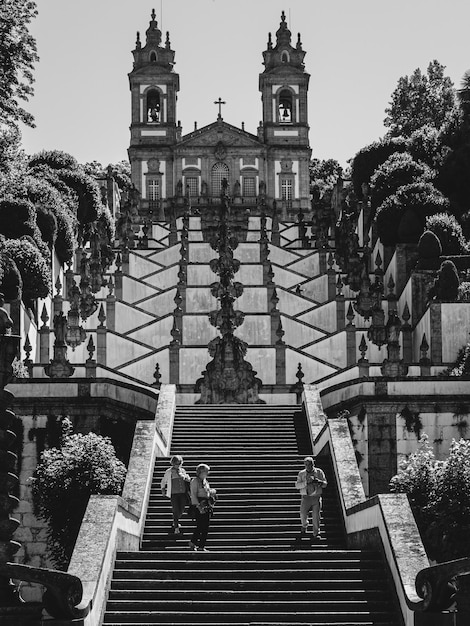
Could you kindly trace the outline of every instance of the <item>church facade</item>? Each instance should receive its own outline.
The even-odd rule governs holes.
[[[295,218],[300,209],[304,213],[311,211],[309,183],[309,164],[311,153],[309,143],[307,106],[309,75],[305,70],[303,49],[299,34],[295,47],[283,12],[274,44],[270,33],[266,49],[263,53],[264,68],[259,77],[259,89],[262,95],[262,119],[255,135],[223,121],[219,97],[219,113],[215,122],[184,135],[177,117],[177,96],[180,86],[179,76],[174,70],[175,52],[171,49],[168,32],[164,43],[153,11],[144,46],[138,33],[134,57],[134,65],[129,77],[132,98],[131,139],[128,151],[133,183],[140,194],[143,207],[155,211],[171,205],[170,199],[190,196],[192,205],[216,202],[220,196],[222,180],[227,180],[229,194],[254,210],[261,196],[270,207],[274,204],[285,217]]]

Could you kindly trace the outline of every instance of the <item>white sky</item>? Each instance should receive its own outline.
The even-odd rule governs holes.
[[[384,134],[384,110],[400,76],[411,73],[417,67],[424,69],[434,57],[446,67],[446,72],[458,87],[463,74],[470,66],[468,35],[470,16],[470,0],[62,0],[37,0],[39,15],[30,28],[37,40],[40,59],[35,72],[35,95],[26,107],[36,118],[37,129],[23,129],[23,145],[28,153],[55,148],[69,152],[81,162],[96,160],[106,164],[127,158],[130,117],[130,95],[127,74],[132,68],[131,50],[135,47],[136,31],[140,31],[143,42],[153,6],[163,35],[169,29],[172,49],[176,52],[175,70],[180,76],[178,115],[185,134],[193,130],[195,120],[199,128],[216,120],[218,107],[212,103],[220,97],[228,103],[221,109],[225,121],[254,133],[261,118],[261,103],[257,76],[263,71],[262,56],[270,30],[274,35],[279,26],[281,10],[285,10],[294,45],[299,31],[305,52],[306,69],[311,75],[309,93],[310,142],[315,158],[337,158],[342,165],[362,147]]]

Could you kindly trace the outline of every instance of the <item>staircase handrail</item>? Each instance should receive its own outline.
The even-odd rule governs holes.
[[[448,587],[451,579],[460,574],[470,571],[470,558],[431,566],[427,556],[406,494],[401,493],[377,495],[371,498],[366,498],[347,421],[340,418],[328,420],[324,412],[319,391],[315,385],[304,385],[303,402],[315,454],[329,448],[338,488],[341,507],[349,545],[377,547],[382,547],[393,578],[405,625],[410,626],[415,624],[414,612],[445,611],[452,603],[452,589]]]
[[[80,607],[83,595],[83,588],[81,580],[75,576],[62,571],[37,567],[16,563],[7,563],[0,565],[0,573],[9,578],[26,582],[37,583],[47,588],[42,599],[43,606],[49,614],[61,619],[75,619],[83,618],[88,614],[89,607]]]
[[[127,474],[122,495],[92,495],[89,500],[67,572],[62,574],[59,585],[50,583],[43,600],[46,609],[57,620],[67,619],[83,626],[100,626],[105,610],[109,586],[117,550],[138,551],[143,531],[151,488],[156,456],[168,456],[176,406],[176,385],[162,385],[160,391],[154,420],[137,420]],[[34,582],[45,584],[37,575],[40,568],[33,568],[37,571],[24,570],[24,566],[15,570],[19,579],[24,575],[36,576]],[[53,581],[56,573],[45,569],[45,579]],[[69,597],[65,597],[67,589],[71,592]],[[80,585],[84,591],[80,595]]]

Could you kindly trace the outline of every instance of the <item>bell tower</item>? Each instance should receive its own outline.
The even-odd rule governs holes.
[[[282,202],[285,209],[290,212],[300,209],[307,211],[311,209],[309,186],[309,164],[311,153],[309,144],[308,107],[307,95],[310,75],[305,71],[304,60],[305,55],[299,33],[295,48],[291,43],[291,32],[288,28],[284,11],[282,11],[280,26],[276,34],[276,42],[274,46],[269,32],[267,48],[263,53],[265,70],[259,75],[259,86],[262,96],[262,135],[265,145],[270,148],[267,172],[269,189],[274,190],[274,199]]]
[[[141,194],[142,199],[155,203],[173,194],[173,166],[172,147],[176,144],[180,130],[176,123],[176,102],[179,89],[179,75],[173,71],[175,53],[170,46],[169,34],[167,31],[165,44],[162,46],[162,33],[155,18],[155,11],[153,9],[149,26],[146,32],[145,46],[141,44],[139,32],[137,35],[136,47],[133,52],[134,60],[133,68],[129,75],[131,95],[131,137],[128,152],[131,169],[132,181]]]

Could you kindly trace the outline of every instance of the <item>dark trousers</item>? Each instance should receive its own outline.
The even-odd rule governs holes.
[[[210,516],[209,512],[201,513],[197,510],[195,512],[195,519],[196,527],[192,536],[191,540],[193,544],[197,545],[202,548],[205,546],[207,539],[210,521]]]
[[[179,525],[179,520],[183,514],[185,510],[187,502],[187,498],[186,493],[177,493],[171,495],[171,503],[173,515],[174,526],[176,529]]]

